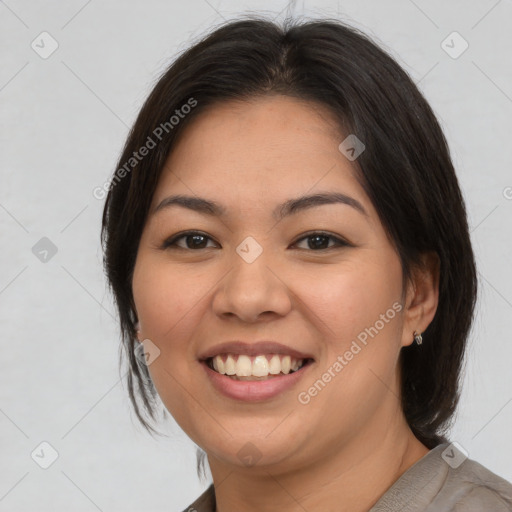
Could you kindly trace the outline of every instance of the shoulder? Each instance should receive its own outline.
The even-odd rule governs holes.
[[[469,457],[467,453],[456,443],[443,443],[434,448],[405,472],[388,490],[372,508],[370,512],[388,512],[400,510],[402,512],[512,512],[512,484]]]
[[[215,496],[214,487],[212,483],[193,503],[183,510],[183,512],[215,512],[216,508],[215,503]]]
[[[456,502],[453,509],[454,512],[479,512],[483,511],[502,512],[512,512],[512,501],[501,495],[493,489],[483,486],[477,486],[470,491]]]
[[[451,494],[453,498],[453,512],[478,512],[482,511],[503,512],[512,512],[512,484],[473,459],[466,459],[458,468],[449,470],[444,488],[445,494]]]

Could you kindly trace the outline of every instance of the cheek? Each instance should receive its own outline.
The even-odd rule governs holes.
[[[307,298],[308,313],[324,337],[324,355],[317,371],[308,384],[320,390],[312,402],[312,407],[320,409],[329,408],[332,403],[343,404],[345,411],[361,421],[374,410],[392,385],[392,381],[399,352],[401,271],[399,263],[390,257],[377,262],[362,257],[359,261],[338,267],[336,273],[332,272],[323,278],[317,273],[315,277],[303,282],[302,296]],[[360,397],[365,397],[364,404]]]
[[[188,342],[190,325],[194,320],[194,305],[198,302],[192,289],[184,285],[184,281],[175,270],[171,271],[165,263],[142,257],[136,263],[132,285],[135,305],[141,326],[141,336],[148,339],[158,347],[159,352],[158,356],[150,366],[149,370],[156,388],[166,403],[174,403],[173,397],[178,391],[176,380],[185,384],[190,378],[190,372],[186,371],[190,345]]]
[[[377,326],[378,330],[389,331],[388,327],[393,322],[386,322],[382,325],[381,315],[385,314],[387,320],[395,318],[397,313],[393,306],[400,299],[401,283],[400,265],[391,257],[377,261],[373,254],[360,252],[358,257],[337,266],[335,272],[333,267],[327,267],[320,272],[311,272],[296,280],[297,292],[305,305],[304,312],[318,326],[326,340],[328,351],[344,351],[352,340],[378,322]],[[364,339],[364,333],[359,337]]]
[[[194,401],[186,400],[187,394],[185,390],[194,390],[195,367],[198,363],[194,359],[191,348],[190,336],[199,320],[201,303],[200,299],[206,288],[201,286],[191,287],[189,278],[184,278],[182,273],[164,263],[140,257],[135,267],[132,285],[135,304],[142,329],[142,335],[150,340],[158,347],[159,353],[149,367],[151,378],[160,397],[166,408],[186,431],[192,431],[194,423],[191,418],[200,411],[193,412]]]
[[[191,280],[187,278],[177,269],[157,260],[140,256],[135,266],[132,286],[135,304],[144,336],[161,342],[165,339],[173,339],[175,330],[179,328],[180,320],[193,312],[194,305],[200,300],[200,296],[195,288],[190,286]]]

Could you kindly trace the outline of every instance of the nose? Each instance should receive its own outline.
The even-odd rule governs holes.
[[[286,283],[286,277],[279,267],[266,256],[265,251],[252,262],[244,260],[235,250],[229,263],[231,269],[221,281],[213,297],[213,307],[216,314],[223,317],[236,317],[245,322],[251,323],[258,322],[264,317],[268,320],[274,317],[284,316],[290,311],[292,304],[290,291]]]

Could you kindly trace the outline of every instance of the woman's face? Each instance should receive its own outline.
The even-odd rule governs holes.
[[[329,454],[359,437],[373,445],[399,417],[399,379],[397,362],[401,346],[411,344],[413,330],[422,326],[409,324],[405,304],[401,303],[402,281],[400,259],[387,238],[373,206],[355,178],[352,162],[338,148],[346,136],[340,136],[329,113],[316,105],[281,96],[274,96],[249,102],[227,102],[207,110],[186,129],[169,158],[160,179],[140,243],[133,278],[133,290],[141,337],[153,360],[149,366],[151,377],[166,407],[187,434],[215,460],[237,465],[274,464],[295,466]],[[223,213],[189,202],[187,207],[165,199],[177,195],[214,202]],[[292,207],[286,207],[303,196],[339,194],[351,199],[344,202],[305,200]],[[307,359],[305,365],[295,372],[284,374],[293,359]],[[213,370],[209,357],[217,355],[216,369],[239,373],[241,380]],[[182,236],[192,230],[201,233],[195,236]]]

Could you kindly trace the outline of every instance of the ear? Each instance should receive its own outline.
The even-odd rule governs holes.
[[[422,253],[422,265],[414,268],[412,277],[408,283],[404,307],[402,342],[402,346],[406,346],[411,345],[414,340],[414,332],[423,333],[432,321],[437,310],[439,294],[440,261],[437,252],[432,252]]]

